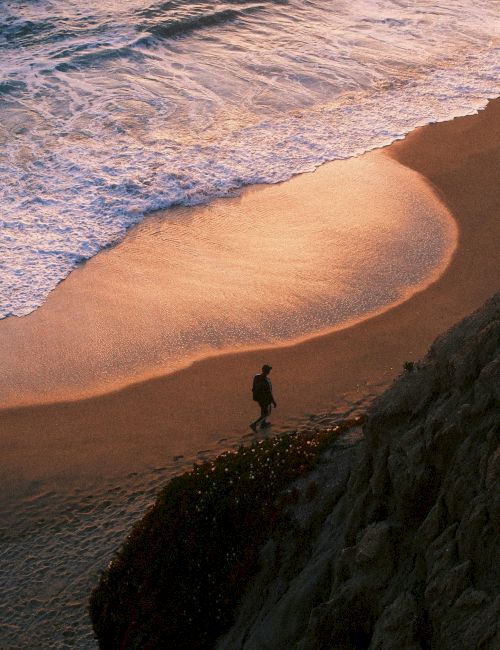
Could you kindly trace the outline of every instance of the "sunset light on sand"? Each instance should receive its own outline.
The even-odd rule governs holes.
[[[394,611],[388,599],[383,610],[358,616],[366,623],[332,632],[320,615],[335,598],[330,583],[302,582],[301,619],[289,624],[291,606],[275,583],[265,604],[264,589],[245,592],[259,565],[266,566],[266,538],[286,529],[288,506],[297,508],[297,530],[340,499],[354,470],[364,440],[361,425],[371,405],[402,372],[407,380],[436,337],[484,303],[500,286],[498,171],[500,146],[499,7],[495,0],[338,0],[229,0],[222,2],[131,0],[2,0],[0,13],[0,648],[116,648],[256,650],[384,647]],[[443,644],[435,612],[415,590],[396,599],[407,619],[426,621],[402,649],[466,647]],[[249,427],[260,409],[251,392],[252,378],[270,363],[277,408],[270,409],[268,428]],[[469,575],[483,575],[466,565],[461,613],[492,601],[489,582],[465,583]],[[149,529],[157,516],[186,567],[156,566],[156,558],[170,553]],[[368,534],[346,530],[343,549],[378,544],[382,524],[375,518]],[[373,493],[395,477],[401,446],[386,452],[387,482],[366,478]],[[417,463],[440,444],[423,415],[426,448],[407,453]],[[178,621],[166,628],[159,600],[176,599]],[[256,544],[230,546],[236,520]],[[226,518],[211,530],[198,520],[192,534],[189,517],[217,518],[218,506]],[[439,373],[448,364],[443,351],[433,380],[436,396],[447,381]],[[442,436],[455,440],[468,416],[466,410]],[[207,605],[202,585],[211,583],[221,603]],[[124,591],[129,561],[139,596]],[[227,563],[207,578],[220,545]],[[416,413],[423,407],[409,389],[404,408]],[[370,445],[384,439],[368,418]],[[191,545],[198,568],[189,565],[182,538]],[[197,640],[178,640],[198,626],[205,631]],[[478,346],[487,327],[482,321],[471,340]],[[154,548],[146,561],[133,540]],[[391,511],[380,496],[373,517]],[[336,483],[321,469],[323,461],[338,474]],[[327,575],[347,576],[347,568],[340,564]],[[494,395],[480,413],[489,422]],[[155,567],[142,582],[141,562]],[[453,341],[454,359],[468,351]],[[170,589],[153,584],[160,573]],[[245,482],[245,501],[234,485]],[[434,498],[434,483],[421,490]],[[211,471],[220,477],[207,488]],[[438,460],[427,473],[438,475]]]

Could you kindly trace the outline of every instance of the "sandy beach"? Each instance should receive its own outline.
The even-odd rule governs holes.
[[[264,362],[271,364],[278,409],[273,415],[273,434],[301,426],[314,414],[344,412],[358,408],[390,383],[402,370],[404,362],[422,357],[435,337],[476,308],[498,290],[500,261],[500,204],[498,170],[500,166],[500,100],[494,100],[480,114],[422,127],[380,153],[421,174],[431,184],[458,224],[458,245],[447,268],[427,286],[392,308],[346,328],[295,343],[210,356],[176,372],[132,384],[111,392],[91,397],[4,409],[0,413],[1,490],[8,521],[23,519],[24,535],[29,529],[29,517],[54,516],[48,511],[63,504],[68,511],[79,508],[79,498],[90,490],[95,499],[106,498],[107,518],[122,517],[119,529],[106,537],[108,545],[117,544],[130,522],[152,498],[162,480],[206,454],[214,454],[249,438],[248,422],[256,415],[249,388],[250,380]],[[0,332],[7,343],[21,324],[13,319],[0,324]],[[100,524],[93,522],[85,543],[97,549]],[[64,305],[57,301],[57,288],[50,303],[64,315]],[[75,528],[74,539],[82,538],[84,528]],[[124,502],[128,497],[132,505],[125,514]],[[64,369],[64,352],[61,348],[61,373]]]
[[[498,233],[499,229],[498,164],[500,135],[499,122],[500,103],[497,99],[479,114],[421,128],[385,150],[384,154],[421,173],[433,186],[458,223],[459,244],[451,262],[437,281],[391,310],[337,332],[311,338],[294,345],[258,349],[206,358],[180,371],[129,386],[94,398],[3,410],[1,414],[3,495],[21,488],[23,482],[61,477],[79,482],[85,477],[108,476],[162,465],[188,450],[213,448],[220,439],[239,439],[249,432],[246,427],[256,410],[249,397],[248,382],[264,361],[272,364],[278,407],[274,416],[274,432],[288,429],[311,414],[347,408],[362,397],[376,393],[401,371],[404,361],[422,357],[434,337],[479,305],[498,288]],[[1,324],[3,334],[22,324],[11,319]],[[64,311],[65,305],[54,296],[54,310]],[[60,349],[61,369],[63,373],[65,349]]]

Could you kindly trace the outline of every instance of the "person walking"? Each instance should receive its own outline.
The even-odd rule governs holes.
[[[277,405],[272,392],[272,384],[269,375],[272,368],[269,364],[264,364],[262,367],[262,372],[254,376],[252,390],[253,400],[257,402],[261,409],[261,414],[255,421],[250,424],[250,428],[255,432],[257,432],[257,425],[260,423],[261,428],[267,427],[272,424],[265,419],[271,414],[271,404],[276,408]]]

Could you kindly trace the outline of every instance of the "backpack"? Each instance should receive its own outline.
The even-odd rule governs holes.
[[[267,380],[265,376],[261,374],[255,376],[253,380],[252,391],[253,400],[259,402],[265,396],[267,387]]]

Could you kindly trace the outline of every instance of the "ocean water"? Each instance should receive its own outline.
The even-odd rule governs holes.
[[[157,208],[205,203],[215,197],[232,195],[249,183],[275,183],[331,160],[348,158],[398,139],[419,125],[477,111],[498,94],[498,3],[494,0],[393,1],[387,0],[281,0],[210,2],[127,0],[0,0],[0,317],[27,315],[41,305],[55,286],[83,261],[123,239],[127,230]],[[64,467],[59,482],[32,481],[0,499],[0,648],[95,648],[87,610],[88,594],[113,552],[168,478],[204,457],[193,448],[182,457],[172,455],[144,474],[133,473],[95,485],[62,486]],[[340,252],[353,261],[345,226],[367,234],[361,241],[365,268],[338,264],[342,287],[353,288],[349,275],[362,277],[372,259],[384,264],[362,289],[372,297],[383,288],[382,303],[400,298],[397,289],[423,281],[450,246],[431,198],[425,206],[419,193],[401,219],[381,199],[383,219],[353,223],[350,200],[343,221],[302,224],[298,213],[292,225],[275,221],[274,239],[267,233],[267,244],[286,238],[287,250],[268,250],[276,271],[289,280],[290,262],[286,256],[294,243],[294,283],[265,309],[282,309],[283,332],[294,335],[332,323],[312,302],[332,289],[331,263],[330,244],[342,228]],[[212,348],[224,347],[232,330],[235,340],[261,340],[270,333],[256,330],[254,303],[235,311],[235,285],[228,289],[223,306],[204,303],[206,276],[202,263],[224,244],[232,250],[224,273],[237,275],[240,283],[250,276],[256,255],[243,260],[235,243],[241,235],[245,248],[265,253],[256,237],[265,227],[266,213],[254,216],[247,209],[241,229],[233,217],[219,226],[199,217],[169,229],[152,219],[141,226],[156,247],[138,250],[129,276],[104,277],[103,304],[119,298],[125,334],[142,322],[146,330],[136,330],[124,360],[133,365],[172,349],[184,334],[174,320],[186,311],[166,311],[175,296],[166,281],[161,305],[157,291],[149,291],[147,308],[135,296],[136,287],[151,285],[148,263],[171,254],[172,267],[190,257],[190,274],[182,279],[200,287],[199,300],[183,304],[182,286],[175,295],[178,304],[192,312],[188,336],[210,333]],[[40,360],[51,348],[42,336],[29,346],[20,326],[15,345],[2,352],[1,396],[17,382],[26,395],[24,368],[44,370],[43,387],[52,378],[67,386],[86,370],[85,385],[96,375],[92,353],[104,357],[91,338],[104,330],[93,327],[85,351],[74,345],[73,334],[82,319],[77,310],[63,312],[68,324],[51,332],[75,360],[67,375]],[[212,455],[241,442],[237,434],[228,442],[213,443]],[[310,259],[324,261],[311,282]],[[306,301],[308,310],[304,327],[296,320]],[[96,259],[89,273],[111,265]],[[151,313],[164,317],[164,329],[150,318]],[[215,310],[226,328],[224,336],[218,331]],[[384,286],[389,266],[395,287]],[[414,276],[395,262],[404,258]],[[55,316],[37,311],[43,323]],[[277,286],[267,293],[270,301],[281,289]],[[97,324],[104,311],[95,307],[95,320]],[[118,325],[107,318],[108,334]],[[128,303],[121,281],[131,290]],[[356,316],[349,305],[344,318]],[[390,248],[394,256],[379,256]],[[401,209],[398,195],[391,202]]]
[[[354,0],[346,1],[280,0],[211,2],[127,0],[86,0],[2,0],[0,14],[0,317],[27,315],[43,303],[50,291],[82,261],[122,239],[127,229],[156,208],[203,203],[217,196],[225,196],[250,183],[273,183],[315,168],[324,161],[350,157],[400,138],[418,125],[476,111],[498,93],[498,3],[494,0],[416,0]]]

